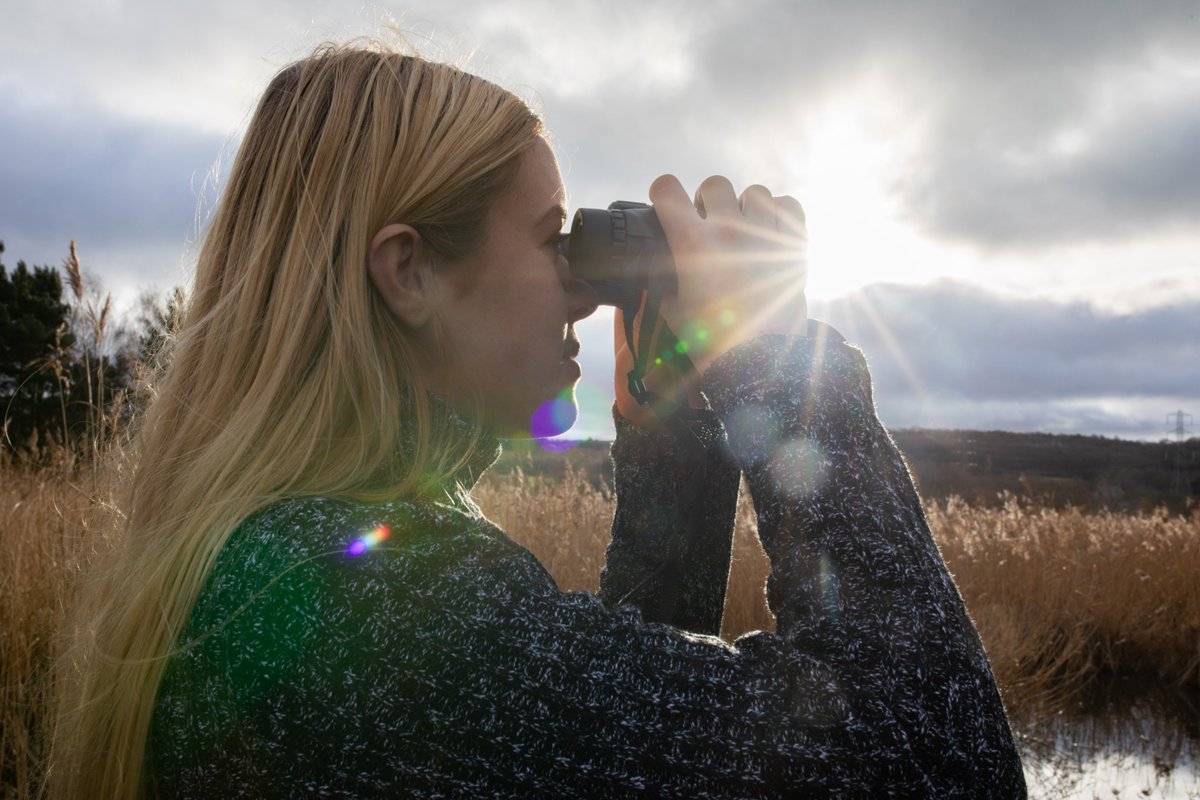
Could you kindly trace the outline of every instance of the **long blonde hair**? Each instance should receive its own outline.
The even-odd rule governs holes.
[[[529,105],[502,88],[452,67],[368,44],[325,46],[279,73],[266,90],[248,129],[200,253],[193,292],[168,365],[133,439],[120,543],[79,585],[68,633],[74,643],[61,660],[46,787],[53,797],[133,798],[144,795],[148,732],[163,671],[221,546],[242,519],[280,498],[316,495],[372,502],[429,489],[471,456],[434,415],[421,379],[417,346],[369,282],[367,263],[372,235],[389,222],[414,226],[437,257],[457,260],[480,244],[485,212],[514,177],[518,158],[545,131]]]

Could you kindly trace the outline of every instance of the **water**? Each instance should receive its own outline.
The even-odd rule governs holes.
[[[1093,800],[1097,798],[1139,798],[1200,799],[1200,692],[1194,689],[1182,690],[1158,686],[1145,682],[1115,681],[1094,688],[1076,710],[1018,724],[1031,797],[1049,800]]]

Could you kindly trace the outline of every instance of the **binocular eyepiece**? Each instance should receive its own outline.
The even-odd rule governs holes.
[[[644,291],[653,287],[661,293],[673,293],[676,288],[674,263],[663,231],[652,205],[618,200],[605,209],[579,209],[574,216],[569,234],[559,246],[567,260],[572,276],[590,285],[596,293],[599,304],[616,306],[631,315],[637,311]]]

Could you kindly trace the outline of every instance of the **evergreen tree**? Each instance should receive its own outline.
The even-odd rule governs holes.
[[[0,429],[0,449],[27,450],[31,444],[42,445],[46,434],[59,443],[90,451],[126,426],[135,410],[134,387],[146,367],[162,367],[169,356],[170,340],[180,320],[185,295],[180,287],[166,294],[142,293],[136,318],[128,323],[112,312],[111,295],[102,295],[93,281],[86,281],[73,241],[62,270],[19,262],[11,276],[0,262]],[[64,276],[70,287],[64,303]]]
[[[28,267],[24,261],[20,261],[10,277],[4,265],[0,262],[0,424],[5,432],[2,447],[21,448],[34,432],[62,431],[65,421],[65,401],[60,372],[55,372],[56,356],[74,344],[75,339],[67,324],[70,306],[62,301],[62,281],[56,268],[40,266]]]

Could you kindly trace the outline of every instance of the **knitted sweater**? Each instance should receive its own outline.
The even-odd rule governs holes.
[[[282,501],[248,517],[225,544],[168,666],[155,706],[149,752],[152,794],[165,797],[681,797],[1025,797],[1021,765],[983,648],[929,532],[906,466],[874,413],[866,364],[858,349],[823,339],[762,337],[721,357],[705,374],[704,387],[737,463],[680,449],[666,434],[645,432],[619,418],[613,451],[618,505],[600,593],[562,593],[538,561],[482,515],[466,493],[496,455],[495,448],[456,477],[443,496],[370,505],[311,498]],[[778,633],[750,633],[733,644],[649,619],[693,620],[692,628],[709,631],[720,621],[739,471],[745,471],[772,569],[767,592]],[[668,568],[683,573],[682,588],[664,602],[660,577]],[[684,525],[699,507],[705,523],[695,542],[680,541]],[[704,488],[698,495],[686,488],[699,469]]]

